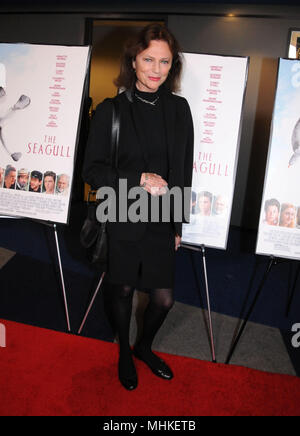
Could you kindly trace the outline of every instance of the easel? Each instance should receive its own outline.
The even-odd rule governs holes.
[[[287,259],[281,260],[283,259],[276,258],[272,255],[271,255],[265,272],[259,285],[251,305],[235,338],[231,346],[229,353],[225,362],[226,364],[230,364],[229,363],[241,337],[245,329],[247,324],[256,304],[259,297],[263,289],[272,269],[272,267],[280,263],[288,261]],[[300,265],[296,274],[293,286],[292,292],[289,298],[287,306],[286,315],[288,315],[291,304],[294,294],[300,270]]]
[[[289,314],[290,309],[293,298],[295,293],[296,287],[297,281],[298,283],[298,279],[300,272],[300,264],[299,262],[296,274],[292,288],[292,291],[290,295],[289,296],[286,311],[286,316],[290,315]]]
[[[63,272],[61,258],[59,243],[57,231],[57,227],[56,223],[46,222],[47,221],[36,220],[32,219],[32,221],[37,222],[39,223],[53,228],[54,232],[55,241],[56,245],[56,249],[59,267],[60,273],[60,278],[62,287],[64,303],[65,312],[68,332],[71,332],[71,329],[69,317],[69,313],[66,295],[65,285]],[[12,216],[0,215],[0,219],[22,219],[22,217],[16,217]]]
[[[80,335],[83,328],[89,313],[92,307],[99,290],[103,281],[105,274],[105,272],[103,272],[99,281],[96,289],[90,303],[82,321],[82,322],[78,331],[78,335],[79,333]]]
[[[104,271],[101,275],[100,279],[97,286],[90,303],[85,314],[79,329],[78,332],[79,336],[80,335],[85,323],[90,311],[92,307],[96,297],[98,293],[102,283],[105,276],[105,272]],[[91,197],[94,196],[94,202],[96,199],[97,191],[93,190],[90,190],[88,193],[87,199],[87,203],[88,205],[91,201]]]
[[[209,324],[210,340],[212,357],[212,361],[213,363],[217,363],[215,350],[214,340],[213,329],[211,311],[210,300],[209,291],[208,280],[207,269],[205,251],[205,245],[197,246],[181,243],[180,246],[184,248],[196,251],[201,251],[202,255],[203,268],[205,284],[206,292],[206,296],[208,312],[208,320]]]

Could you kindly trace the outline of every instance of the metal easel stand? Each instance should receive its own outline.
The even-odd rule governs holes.
[[[66,317],[67,325],[68,332],[71,332],[71,329],[69,317],[69,313],[66,295],[65,284],[62,266],[60,251],[58,236],[57,231],[57,225],[54,223],[46,222],[38,220],[31,220],[34,221],[44,225],[46,225],[53,228],[54,232],[58,262],[59,263],[60,277],[62,287],[64,303]],[[1,214],[0,218],[11,219],[22,219],[22,217],[6,216],[2,216]]]
[[[200,247],[195,246],[182,243],[179,245],[184,248],[202,252],[203,268],[205,283],[206,291],[206,295],[208,311],[208,319],[209,323],[210,339],[211,344],[212,362],[217,364],[215,349],[214,341],[213,328],[211,312],[210,299],[209,292],[208,279],[206,262],[205,251],[205,245],[201,245]]]
[[[63,293],[64,303],[66,318],[67,322],[68,332],[71,332],[71,328],[70,324],[68,307],[66,294],[64,278],[62,266],[60,251],[59,243],[58,239],[57,228],[56,224],[53,224],[54,233],[55,237],[56,244],[57,254],[59,265],[61,282]]]
[[[299,277],[300,271],[300,264],[299,262],[296,274],[292,288],[291,294],[289,295],[287,305],[286,312],[286,316],[288,317],[292,301],[295,293],[296,287],[297,282]]]
[[[234,340],[225,363],[229,364],[230,361],[237,345],[240,339],[247,324],[251,314],[254,308],[262,290],[273,266],[274,265],[276,265],[278,261],[274,256],[270,256],[269,262],[266,270],[259,286],[256,293],[252,303],[245,317],[237,335]]]
[[[93,305],[95,299],[97,295],[103,281],[105,274],[105,272],[103,272],[100,279],[96,289],[90,303],[82,321],[82,322],[78,331],[79,336],[84,326],[89,313]]]

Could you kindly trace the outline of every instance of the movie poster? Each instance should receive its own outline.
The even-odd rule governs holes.
[[[276,95],[270,137],[269,151],[265,179],[256,252],[259,254],[272,255],[283,258],[300,259],[300,110],[300,61],[296,60],[279,59],[279,65]]]
[[[21,44],[0,44],[0,214],[5,215],[30,218],[60,223],[67,223],[79,124],[84,84],[87,71],[90,47],[76,47]]]
[[[190,223],[183,225],[183,243],[226,249],[227,243],[234,189],[239,145],[242,112],[248,69],[248,58],[184,53],[185,64],[181,90],[181,94],[188,100],[192,112],[195,134],[193,176]]]

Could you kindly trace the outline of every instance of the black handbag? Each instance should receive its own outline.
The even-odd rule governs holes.
[[[80,241],[83,247],[87,249],[87,254],[90,261],[100,267],[105,271],[106,270],[108,254],[108,244],[106,226],[108,221],[99,222],[96,215],[98,204],[99,206],[99,201],[90,202],[90,198],[92,195],[96,195],[97,191],[90,191],[88,195],[87,208],[88,209],[86,218],[80,233]],[[120,130],[120,117],[119,104],[114,98],[112,101],[113,105],[111,151],[111,164],[113,168],[117,169],[118,159],[119,132]]]

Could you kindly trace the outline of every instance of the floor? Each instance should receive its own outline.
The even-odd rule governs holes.
[[[54,240],[51,228],[25,220],[2,220],[0,231],[0,318],[62,331],[66,331],[66,321]],[[292,346],[292,326],[300,320],[300,293],[297,286],[292,290],[299,263],[276,265],[263,289],[229,363],[265,371],[300,376],[300,349]],[[268,260],[256,256],[251,250],[255,236],[253,232],[231,229],[227,251],[207,250],[208,275],[212,314],[213,344],[217,362],[222,363],[226,362],[231,345],[240,327],[263,276]],[[154,350],[212,361],[212,349],[202,267],[202,257],[200,253],[192,254],[184,248],[177,256],[177,267],[175,293],[176,303],[155,339]],[[68,227],[60,226],[58,230],[72,333],[76,334],[99,278],[99,273],[91,268],[84,256],[77,237],[79,218],[77,214],[76,224],[72,221]],[[83,336],[98,338],[111,342],[115,339],[106,316],[100,290],[82,332]],[[133,344],[140,329],[142,315],[148,296],[145,292],[136,291],[131,328],[131,340]],[[286,311],[288,298],[294,290],[288,315]]]

